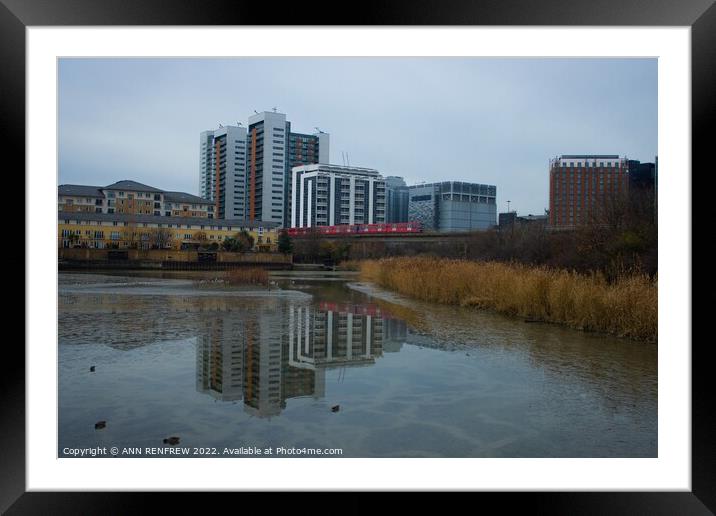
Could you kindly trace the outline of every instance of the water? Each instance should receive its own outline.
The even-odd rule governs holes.
[[[248,450],[271,448],[271,456],[308,456],[316,450],[339,450],[341,457],[657,457],[657,346],[477,311],[410,301],[357,282],[355,276],[277,273],[272,288],[237,289],[205,281],[217,273],[119,273],[97,274],[61,273],[59,283],[59,456],[69,456],[76,449],[118,447],[123,456],[152,456],[168,448],[183,456],[248,456]],[[179,436],[179,446],[169,447],[162,439]],[[95,430],[94,422],[106,420],[106,428]]]

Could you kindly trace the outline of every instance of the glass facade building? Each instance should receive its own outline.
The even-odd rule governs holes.
[[[494,227],[497,223],[496,194],[496,186],[476,183],[449,181],[445,182],[409,186],[409,196],[408,219],[422,223],[424,231],[457,232],[461,231],[484,230]]]

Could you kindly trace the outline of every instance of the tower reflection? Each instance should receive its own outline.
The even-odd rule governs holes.
[[[406,334],[406,324],[372,304],[322,303],[317,305],[285,302],[244,311],[218,312],[202,320],[200,334],[197,340],[196,367],[196,390],[221,401],[243,401],[243,410],[259,417],[277,416],[286,406],[286,399],[308,397],[319,399],[325,396],[325,371],[330,368],[368,366],[383,355],[383,344],[388,344],[391,351],[398,351]],[[387,330],[390,334],[387,341],[383,333]]]

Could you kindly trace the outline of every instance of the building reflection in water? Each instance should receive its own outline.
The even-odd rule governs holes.
[[[233,312],[213,314],[202,320],[202,330],[197,341],[196,370],[196,390],[222,401],[243,401],[244,411],[259,417],[277,416],[286,406],[286,399],[304,397],[321,398],[325,396],[325,369],[373,365],[384,351],[399,351],[407,332],[405,322],[395,319],[375,305],[367,304],[325,303],[315,305],[290,303],[255,312]]]

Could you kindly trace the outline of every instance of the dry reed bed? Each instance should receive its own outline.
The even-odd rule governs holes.
[[[231,284],[241,285],[248,284],[253,284],[264,285],[268,284],[268,271],[261,268],[237,268],[226,271],[224,280]]]
[[[490,309],[502,313],[548,322],[564,324],[576,329],[602,332],[644,341],[657,342],[657,280],[644,275],[623,275],[610,285],[600,273],[588,275],[542,267],[494,262],[477,262],[426,257],[400,257],[361,261],[360,268],[362,278],[405,295],[426,301]]]

